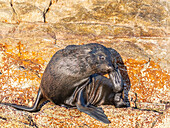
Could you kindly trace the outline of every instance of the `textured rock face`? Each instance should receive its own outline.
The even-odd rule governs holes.
[[[0,127],[46,127],[50,125],[53,127],[69,126],[73,127],[77,126],[98,127],[160,127],[168,127],[169,120],[170,84],[170,61],[169,20],[169,5],[168,1],[158,0],[149,0],[138,1],[130,0],[126,1],[122,0],[73,0],[75,1],[59,0],[0,0],[0,101],[21,104],[30,106],[34,103],[35,99],[43,72],[47,64],[54,53],[68,45],[73,44],[99,43],[116,50],[112,56],[115,56],[125,82],[124,93],[125,100],[131,107],[123,109],[114,108],[114,106],[102,106],[112,123],[108,125],[103,124],[82,113],[77,110],[68,110],[64,108],[50,104],[45,105],[39,113],[33,113],[21,112],[6,106],[0,105]],[[139,108],[134,109],[133,107]]]

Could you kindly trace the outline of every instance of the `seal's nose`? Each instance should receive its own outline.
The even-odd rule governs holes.
[[[107,68],[107,72],[109,72],[109,73],[113,71],[114,71],[114,69],[113,65],[108,65]]]

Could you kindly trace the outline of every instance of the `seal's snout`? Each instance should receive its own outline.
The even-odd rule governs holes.
[[[114,71],[114,69],[113,64],[112,66],[111,64],[107,66],[107,72],[109,73],[113,71]]]

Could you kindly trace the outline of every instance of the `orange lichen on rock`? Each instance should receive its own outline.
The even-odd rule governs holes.
[[[26,103],[27,104],[33,100],[31,95],[26,95],[29,94],[33,94],[31,93],[37,94],[38,87],[40,82],[39,74],[43,74],[38,72],[42,71],[41,70],[41,66],[37,63],[34,63],[34,58],[33,60],[29,59],[25,59],[21,51],[17,50],[18,48],[19,47],[13,48],[13,46],[8,44],[3,44],[1,48],[1,51],[3,51],[3,55],[2,60],[3,60],[0,65],[1,69],[0,82],[0,84],[4,86],[0,86],[1,90],[0,91],[4,93],[5,97],[1,99],[4,102],[9,102],[22,104]],[[23,44],[22,46],[21,43],[17,43],[20,44],[20,49],[20,50],[23,49]],[[29,100],[29,102],[25,102],[27,101],[28,98]],[[13,94],[9,93],[12,92],[13,92]]]
[[[143,60],[139,61],[131,59],[127,59],[125,62],[125,66],[126,64],[128,68],[128,72],[131,84],[131,90],[137,93],[139,99],[138,100],[145,102],[159,102],[162,98],[164,99],[165,97],[168,101],[170,86],[170,75],[160,68],[159,64],[151,60],[150,62],[145,61]],[[148,66],[145,65],[148,64]]]

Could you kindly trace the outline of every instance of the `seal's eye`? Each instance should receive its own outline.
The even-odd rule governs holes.
[[[99,55],[99,60],[105,60],[105,56],[101,55],[100,57]]]

